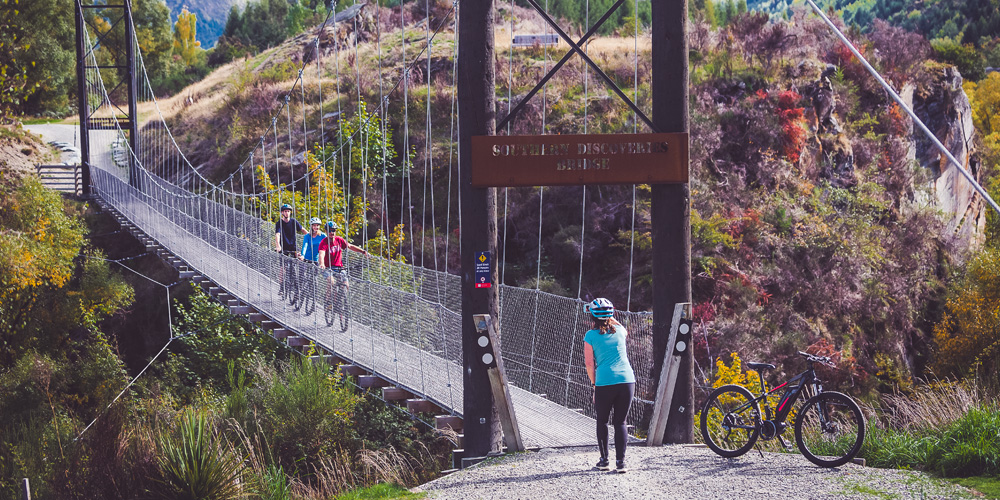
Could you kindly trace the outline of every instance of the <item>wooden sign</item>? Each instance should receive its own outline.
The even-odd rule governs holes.
[[[659,133],[653,134],[551,135],[537,136],[471,136],[471,183],[473,187],[502,187],[601,184],[656,184],[688,182],[688,133]]]

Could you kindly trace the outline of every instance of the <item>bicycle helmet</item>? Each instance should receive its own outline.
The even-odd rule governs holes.
[[[335,222],[331,220],[331,221],[327,222],[326,227],[328,232],[333,232],[338,231],[339,227]]]
[[[290,205],[286,203],[281,206],[280,211],[289,210],[293,210],[293,207]]]
[[[611,301],[605,298],[597,298],[586,305],[586,309],[594,318],[603,319],[612,318],[614,311],[614,307]]]
[[[310,225],[317,224],[322,224],[322,221],[317,217],[312,217],[310,220]]]

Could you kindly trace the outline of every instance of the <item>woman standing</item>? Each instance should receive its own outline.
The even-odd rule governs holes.
[[[586,333],[584,350],[586,369],[594,390],[594,399],[597,418],[597,435],[598,445],[601,456],[596,468],[603,470],[610,469],[608,457],[608,430],[607,426],[612,410],[614,410],[613,424],[616,452],[616,471],[622,473],[626,472],[624,460],[628,437],[625,423],[635,388],[635,376],[628,359],[626,345],[627,330],[613,317],[614,306],[607,298],[598,298],[585,306],[594,321],[594,328]]]

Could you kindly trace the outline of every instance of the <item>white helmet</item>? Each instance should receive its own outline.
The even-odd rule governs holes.
[[[310,220],[310,225],[317,224],[317,225],[321,225],[322,223],[322,221],[317,217],[312,217]]]
[[[586,311],[590,313],[594,318],[601,319],[606,319],[612,317],[614,312],[614,307],[611,301],[605,298],[597,298],[585,306]]]

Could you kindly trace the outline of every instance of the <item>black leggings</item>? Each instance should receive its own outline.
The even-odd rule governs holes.
[[[627,443],[627,436],[625,423],[631,401],[634,395],[635,383],[624,383],[612,385],[595,387],[595,403],[597,418],[597,437],[599,450],[602,458],[608,458],[608,430],[607,426],[612,410],[614,410],[613,424],[616,452],[616,460],[624,460]]]

